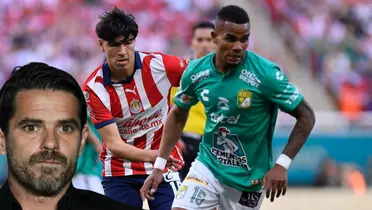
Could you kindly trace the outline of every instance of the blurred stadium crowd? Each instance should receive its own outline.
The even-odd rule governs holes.
[[[193,24],[202,20],[212,20],[220,5],[218,0],[184,0],[180,1],[170,0],[97,0],[0,0],[0,47],[0,84],[1,86],[15,65],[21,65],[33,61],[41,61],[65,70],[70,73],[81,83],[85,80],[90,72],[103,62],[104,56],[99,49],[94,29],[100,15],[103,11],[108,10],[115,6],[122,8],[134,15],[139,26],[139,35],[136,42],[136,50],[158,51],[186,57],[190,57],[192,53],[189,46]],[[339,103],[340,110],[372,111],[372,5],[369,0],[257,0],[266,5],[272,19],[278,30],[289,46],[303,63],[308,65],[315,78],[319,79]],[[320,167],[313,184],[321,186],[349,186],[355,184],[372,184],[372,156],[365,171],[350,165],[340,165],[331,159],[326,159]],[[262,53],[254,40],[254,32],[250,39],[250,48],[276,62],[285,68],[286,65],[279,55],[274,52]],[[0,157],[0,167],[6,165],[5,160]],[[336,149],[340,154],[340,160],[342,147]],[[345,138],[342,142],[344,143],[350,140]],[[0,185],[2,180],[0,172]]]
[[[295,52],[298,57],[303,63],[307,63],[309,68],[312,69],[313,76],[320,80],[337,101],[341,110],[346,110],[368,111],[372,110],[372,4],[370,0],[310,0],[306,1],[300,0],[260,0],[266,4],[271,14],[272,20],[287,43]]]
[[[134,15],[139,26],[139,36],[137,37],[136,48],[138,50],[165,52],[181,56],[186,56],[190,54],[188,45],[190,39],[192,26],[196,21],[212,19],[215,15],[219,5],[217,0],[206,0],[202,1],[194,0],[173,1],[169,0],[138,0],[134,1],[128,0],[0,0],[0,24],[3,28],[0,32],[0,69],[0,85],[16,65],[22,65],[31,61],[43,61],[62,69],[66,70],[81,82],[87,78],[89,72],[96,68],[99,63],[103,62],[104,56],[99,50],[98,44],[94,29],[100,15],[103,11],[108,10],[115,6],[122,8]]]

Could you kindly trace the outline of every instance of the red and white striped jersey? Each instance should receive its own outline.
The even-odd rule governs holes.
[[[110,71],[107,62],[96,69],[89,77],[85,83],[83,89],[85,92],[88,108],[92,121],[98,129],[116,122],[122,140],[126,143],[145,150],[155,150],[159,148],[164,124],[165,124],[167,115],[170,109],[169,100],[171,86],[178,86],[183,72],[187,66],[187,61],[179,57],[156,53],[135,52],[135,70],[133,76],[124,81],[116,83],[111,81]],[[103,142],[103,150],[100,156],[104,166],[103,167],[102,176],[106,177],[113,176],[124,176],[150,174],[153,168],[153,163],[133,162],[115,157]],[[172,153],[174,157],[183,161],[180,146],[177,144]]]

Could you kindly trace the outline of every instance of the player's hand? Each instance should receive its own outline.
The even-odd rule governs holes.
[[[181,169],[182,161],[175,158],[171,155],[170,155],[167,161],[166,167],[170,170],[175,171],[175,172]],[[158,150],[149,150],[149,153],[151,157],[151,161],[148,161],[153,163],[155,162],[157,157],[158,157]]]
[[[284,196],[286,192],[287,188],[287,179],[288,181],[287,169],[286,169],[280,165],[276,164],[275,165],[272,169],[268,171],[264,177],[263,182],[263,188],[266,192],[266,198],[267,198],[271,197],[269,201],[273,202],[275,197],[275,193],[277,198],[282,194]]]
[[[176,172],[181,169],[181,167],[182,161],[173,157],[174,156],[170,155],[167,161],[166,167],[171,170],[175,172]]]
[[[157,189],[159,184],[162,182],[163,176],[163,171],[159,169],[154,169],[150,175],[148,176],[140,190],[141,197],[143,201],[146,199],[150,200],[154,200],[154,193],[155,193]]]

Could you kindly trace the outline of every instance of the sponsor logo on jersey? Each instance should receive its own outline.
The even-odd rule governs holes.
[[[247,207],[252,208],[256,208],[258,206],[262,193],[263,192],[243,192],[241,197],[239,201],[240,204]]]
[[[217,103],[217,107],[222,110],[228,111],[229,109],[229,104],[228,106],[229,100],[223,97],[218,97],[219,102]]]
[[[261,82],[253,72],[252,74],[252,72],[245,69],[243,69],[240,74],[239,79],[240,79],[244,81],[254,87],[258,88],[261,83]]]
[[[295,89],[294,93],[285,101],[285,103],[290,104],[290,105],[297,100],[300,94],[299,90],[298,89],[294,87]]]
[[[161,124],[162,124],[161,119],[162,115],[161,110],[159,110],[147,117],[139,116],[138,116],[134,118],[127,119],[120,123],[119,121],[118,126],[120,134],[134,134],[140,131],[149,129],[157,126]]]
[[[213,155],[221,164],[231,166],[241,167],[249,169],[246,156],[238,135],[232,134],[230,130],[225,127],[221,127],[216,131],[214,132],[213,137],[213,147],[211,148],[211,152]]]
[[[210,114],[210,118],[212,122],[216,123],[227,124],[237,124],[240,118],[240,114],[236,116],[226,116],[222,114],[220,115],[213,112],[213,113]]]
[[[182,184],[178,191],[177,192],[176,199],[180,199],[184,198],[185,195],[188,189],[188,186],[183,184]]]
[[[247,108],[251,106],[252,100],[252,92],[251,92],[247,90],[243,89],[243,90],[238,91],[237,96],[237,103],[238,107],[243,108]]]
[[[261,184],[263,180],[261,179],[254,179],[256,180],[251,180],[251,185],[256,185]]]
[[[282,72],[281,71],[277,71],[279,72],[276,72],[276,79],[280,81],[282,81],[284,78],[284,76]]]
[[[208,69],[206,70],[204,70],[192,75],[191,75],[190,79],[191,78],[193,84],[197,82],[199,82],[205,79],[209,78],[210,74],[210,70]]]
[[[136,87],[135,85],[133,89],[127,88],[124,89],[125,92],[135,94],[133,95],[137,95],[136,91]]]
[[[180,178],[178,172],[175,172],[170,170],[168,172],[164,173],[163,172],[163,177],[166,182],[179,181],[180,181]]]
[[[186,180],[187,180],[199,183],[203,185],[208,186],[209,184],[207,181],[203,180],[202,180],[199,178],[198,177],[196,174],[188,174],[185,179]]]
[[[180,67],[183,68],[189,63],[189,60],[188,60],[178,57],[178,58],[180,62]]]
[[[135,114],[139,113],[139,111],[140,113],[142,109],[142,105],[141,102],[137,99],[133,99],[130,104],[130,111]]]
[[[203,89],[201,93],[200,94],[202,98],[203,101],[209,101],[209,97],[207,95],[209,94],[209,90],[207,89]]]
[[[192,97],[187,95],[184,93],[183,92],[180,96],[180,99],[181,103],[187,104],[192,102]]]

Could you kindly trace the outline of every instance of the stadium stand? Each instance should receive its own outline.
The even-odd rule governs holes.
[[[289,46],[293,49],[300,60],[307,64],[312,71],[312,75],[320,81],[334,97],[341,111],[347,111],[355,112],[372,110],[372,22],[372,5],[370,1],[366,0],[331,0],[327,1],[313,0],[309,1],[293,0],[260,0],[265,3],[270,12],[272,21],[274,22],[278,30]],[[354,114],[350,114],[350,118],[354,118]],[[294,30],[286,30],[290,27]]]

